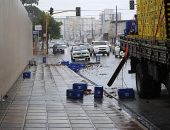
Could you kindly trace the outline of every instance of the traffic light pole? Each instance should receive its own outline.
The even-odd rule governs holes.
[[[48,26],[49,20],[48,22],[49,18],[49,13],[46,13],[46,46],[47,50],[46,51],[46,55],[48,55]],[[74,12],[78,10],[67,10],[53,13],[53,9],[51,6],[50,11],[50,15],[52,15],[66,12],[74,11]],[[80,12],[80,8],[79,6],[79,10]],[[79,12],[79,14],[80,14],[80,13]]]
[[[64,11],[56,12],[52,14],[52,15],[61,13],[73,11],[75,12],[75,10],[66,10]]]
[[[49,17],[48,13],[46,13],[46,53],[48,56],[48,21]]]

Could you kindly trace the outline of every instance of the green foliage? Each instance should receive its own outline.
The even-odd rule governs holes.
[[[37,25],[42,25],[42,32],[41,30],[40,34],[42,37],[45,32],[46,34],[46,16],[45,12],[43,12],[36,7],[34,6],[27,6],[24,8],[26,8],[28,12],[33,12],[33,18],[34,16],[32,23],[33,21],[33,31],[36,24]],[[57,39],[60,38],[60,27],[62,24],[62,23],[55,21],[55,19],[49,15],[48,14],[48,19],[49,23],[48,28],[48,34],[52,35],[51,36],[51,38]]]
[[[38,5],[39,0],[21,0],[22,4],[25,5],[26,4],[28,5],[31,4],[29,5],[36,4]]]
[[[59,22],[56,22],[53,17],[49,16],[49,22],[48,31],[50,35],[51,33],[51,38],[58,39],[60,38],[60,26],[63,24]]]

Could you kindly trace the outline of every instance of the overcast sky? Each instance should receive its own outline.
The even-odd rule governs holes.
[[[122,19],[133,19],[133,15],[137,12],[135,11],[129,10],[129,0],[39,0],[39,4],[38,7],[42,10],[46,11],[50,9],[50,7],[53,7],[56,13],[57,12],[60,10],[75,10],[76,7],[81,7],[81,16],[84,17],[94,17],[98,18],[99,13],[100,13],[105,9],[115,9],[117,4],[118,12],[122,12]],[[55,18],[59,18],[67,16],[75,16],[75,12],[69,12],[65,13],[59,14],[54,15]],[[90,11],[91,10],[93,11]]]

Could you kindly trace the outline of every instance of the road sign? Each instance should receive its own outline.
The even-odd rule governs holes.
[[[37,31],[41,31],[42,29],[42,25],[35,25],[35,30]]]
[[[33,34],[34,35],[38,34],[38,31],[34,31],[32,32]]]

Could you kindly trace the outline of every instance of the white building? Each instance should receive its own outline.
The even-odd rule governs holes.
[[[112,39],[113,41],[113,39],[116,35],[115,36],[116,31],[116,23],[114,26],[114,22],[116,21],[116,15],[117,15],[117,20],[119,24],[119,21],[121,21],[121,13],[119,12],[117,12],[117,14],[116,13],[116,10],[110,9],[105,9],[100,15],[100,19],[102,27],[102,30],[103,40],[108,40]],[[117,25],[118,25],[117,28],[117,29],[124,30],[124,25],[118,24]]]
[[[94,18],[93,17],[89,18],[84,18],[73,16],[68,16],[68,17],[60,19],[55,19],[58,21],[63,23],[61,27],[61,35],[63,35],[63,38],[68,41],[74,41],[81,42],[79,41],[84,42],[88,42],[90,40],[95,39],[96,36],[100,35],[101,31],[101,26],[99,20],[97,20]]]
[[[116,21],[116,11],[112,9],[106,9],[103,11],[104,12],[100,14],[100,19],[102,27],[102,31],[103,35],[104,33],[108,33],[110,29],[110,25],[112,21]],[[119,12],[117,12],[117,21],[120,21],[121,19],[121,13]]]
[[[116,10],[112,9],[105,9],[102,14],[103,14],[103,22],[110,21],[116,21]],[[117,20],[121,20],[121,13],[119,12],[117,12]]]
[[[93,17],[89,18],[84,18],[73,16],[68,16],[65,18],[55,20],[62,22],[63,24],[61,27],[61,35],[63,35],[63,38],[68,41],[81,42],[89,42],[92,40],[106,40],[113,41],[113,40],[116,36],[116,31],[117,33],[117,35],[124,33],[125,25],[126,25],[126,21],[122,21],[121,18],[121,13],[119,12],[117,12],[117,31],[116,30],[116,11],[112,9],[106,9],[100,14],[100,18],[101,19],[97,20]]]

